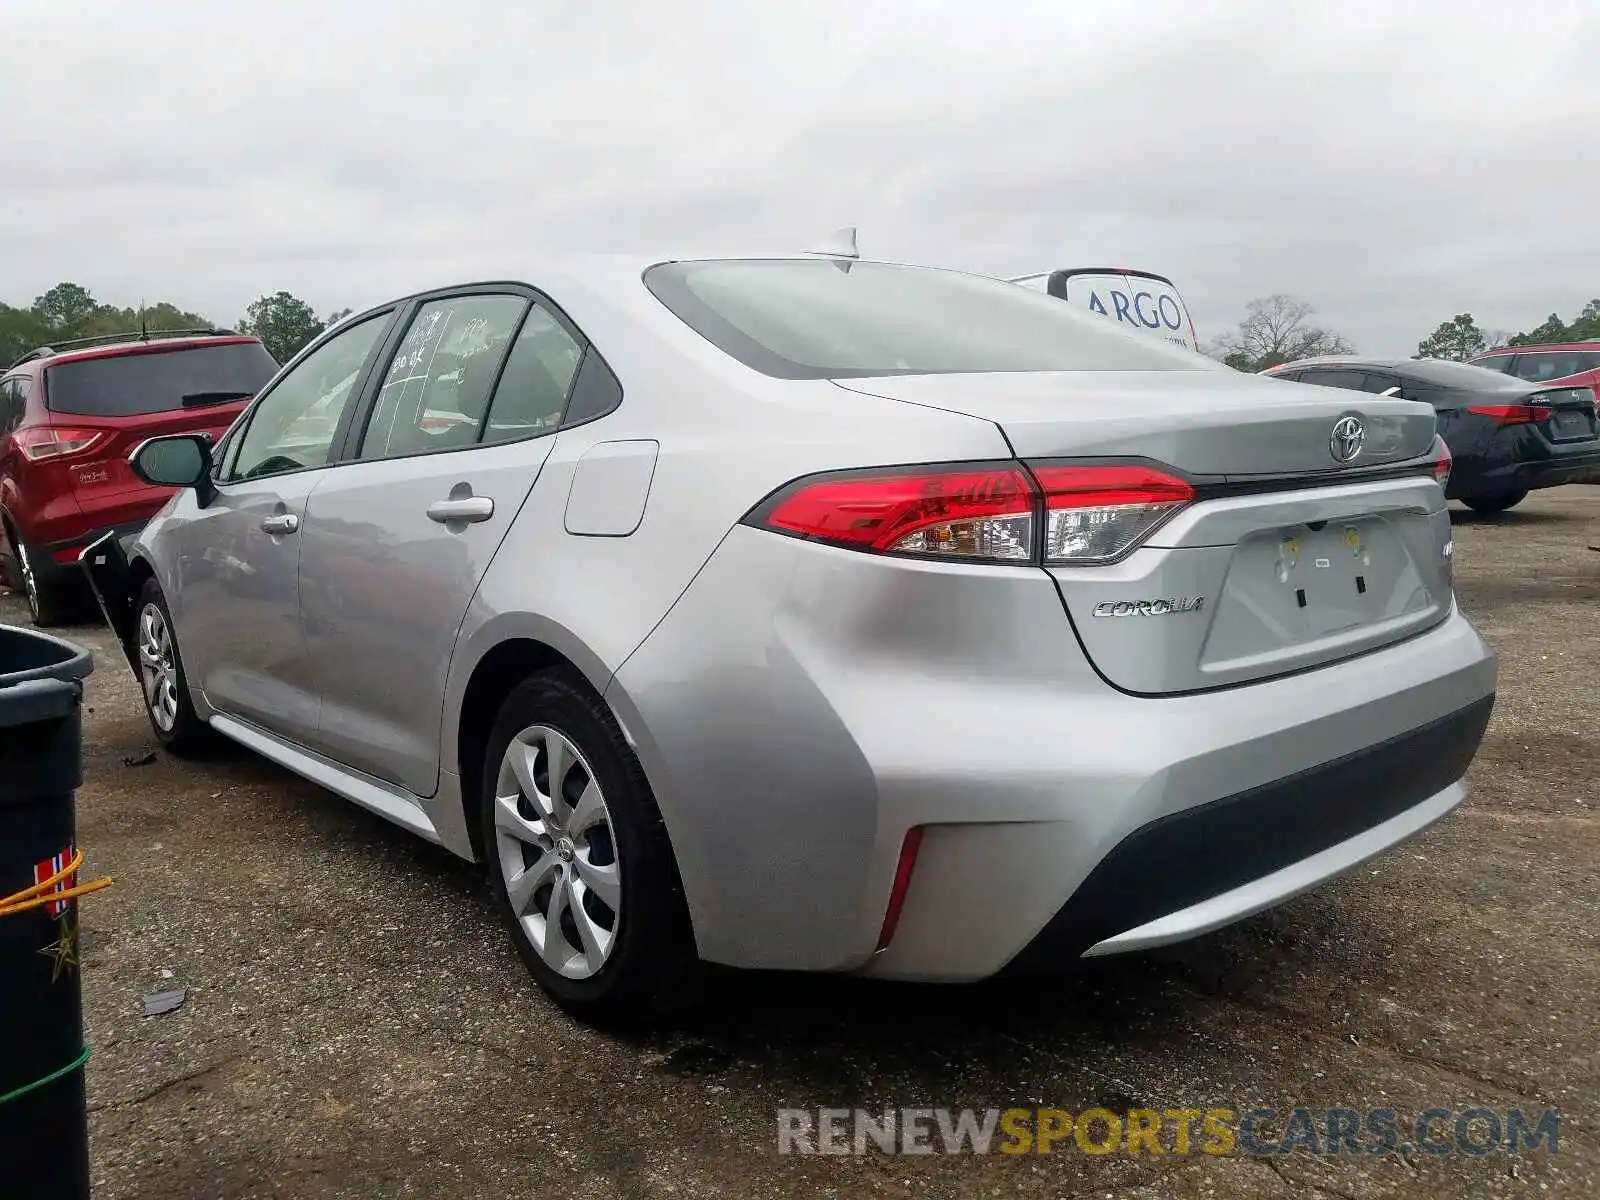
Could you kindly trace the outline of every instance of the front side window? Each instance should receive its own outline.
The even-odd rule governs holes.
[[[476,443],[501,364],[529,301],[516,295],[477,294],[426,302],[418,309],[387,370],[362,439],[358,458],[368,460],[465,447]]]
[[[773,259],[769,260],[711,260],[660,264],[645,272],[646,287],[678,318],[722,351],[751,368],[779,378],[831,378],[981,372],[1227,370],[1191,351],[1128,331],[1055,298],[1001,280],[937,269],[851,261]]]
[[[343,418],[353,398],[354,386],[392,314],[383,312],[346,329],[316,348],[272,388],[250,412],[225,476],[230,480],[243,480],[326,465]]]

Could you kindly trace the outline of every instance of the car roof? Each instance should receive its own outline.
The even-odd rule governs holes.
[[[1370,358],[1353,355],[1332,355],[1301,360],[1270,369],[1272,374],[1280,374],[1286,371],[1320,367],[1341,367],[1386,371],[1443,386],[1466,388],[1494,388],[1498,382],[1500,390],[1519,385],[1529,386],[1523,381],[1486,368],[1449,360],[1404,358]]]
[[[1600,339],[1583,341],[1534,344],[1498,347],[1476,357],[1501,356],[1524,353],[1571,351],[1593,351],[1600,350]]]
[[[258,338],[225,330],[213,331],[185,331],[180,334],[166,334],[153,330],[147,337],[134,334],[108,336],[112,340],[90,339],[98,344],[86,346],[65,345],[60,350],[50,346],[41,346],[17,361],[10,370],[35,361],[45,367],[88,360],[188,348],[201,345],[232,345],[256,343]]]

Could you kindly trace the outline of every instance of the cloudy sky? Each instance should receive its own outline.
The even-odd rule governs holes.
[[[283,0],[239,6],[178,0],[7,0],[0,50],[0,299],[19,305],[66,278],[119,305],[165,298],[229,322],[260,292],[287,288],[323,311],[375,302],[501,248],[521,261],[539,249],[803,248],[837,225],[858,224],[863,254],[1009,273],[1112,262],[1170,273],[1184,292],[1205,340],[1235,323],[1251,296],[1293,292],[1365,351],[1406,353],[1443,318],[1469,310],[1487,327],[1520,330],[1600,294],[1600,5],[1593,1],[1129,0],[794,0],[789,5],[712,0],[503,1]]]

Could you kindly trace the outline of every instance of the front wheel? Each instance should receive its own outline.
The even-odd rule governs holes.
[[[1463,503],[1477,514],[1487,516],[1496,515],[1509,510],[1522,502],[1529,494],[1527,489],[1492,495],[1464,498]]]
[[[157,738],[168,751],[180,757],[192,757],[203,753],[212,744],[211,729],[197,716],[190,697],[188,682],[173,627],[171,615],[158,583],[153,578],[146,581],[140,594],[134,631],[136,660],[146,712]]]
[[[597,1022],[636,1024],[678,1010],[698,978],[691,928],[671,845],[642,769],[607,707],[580,679],[562,670],[532,675],[509,694],[491,731],[482,780],[481,827],[493,890],[520,953],[539,985],[561,1006],[581,1018]]]

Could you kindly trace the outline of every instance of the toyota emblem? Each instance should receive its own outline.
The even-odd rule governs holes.
[[[1349,463],[1359,455],[1364,444],[1365,436],[1364,425],[1358,417],[1352,415],[1343,417],[1334,424],[1330,437],[1329,446],[1331,455],[1336,462]]]

